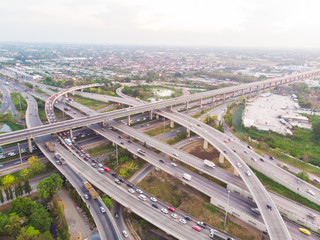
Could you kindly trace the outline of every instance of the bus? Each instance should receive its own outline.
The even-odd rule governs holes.
[[[72,143],[70,139],[65,139],[65,141],[68,146],[72,146]]]

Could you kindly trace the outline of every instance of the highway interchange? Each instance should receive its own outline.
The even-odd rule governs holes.
[[[204,124],[200,123],[196,119],[190,118],[186,119],[185,115],[176,112],[174,113],[164,110],[158,110],[158,113],[174,120],[174,121],[187,127],[209,142],[214,146],[222,151],[227,151],[224,154],[233,165],[237,169],[237,163],[240,162],[243,168],[238,169],[242,179],[246,182],[254,196],[256,201],[258,196],[263,199],[257,201],[260,210],[265,221],[267,219],[266,224],[272,239],[290,239],[285,231],[286,227],[280,227],[281,231],[275,231],[280,226],[278,220],[280,215],[275,206],[272,212],[265,208],[266,204],[267,203],[272,205],[272,201],[267,193],[259,190],[264,189],[254,175],[249,177],[246,176],[245,171],[250,170],[246,168],[246,164],[231,150],[227,144],[224,144],[222,138],[218,143],[215,138],[212,141],[212,136],[218,134]],[[123,116],[141,111],[140,106],[132,108],[126,109],[115,111],[117,114],[112,113],[102,114],[107,119],[118,118],[119,116]],[[97,121],[96,116],[79,119],[82,120],[87,120],[86,122],[101,122],[101,118]],[[159,105],[167,106],[174,105],[177,103],[181,103],[186,100],[179,99],[177,102],[165,103],[161,102]],[[39,132],[49,127],[44,127],[36,129],[34,127],[33,130],[39,130]],[[39,133],[39,136],[50,133],[50,130],[43,133]],[[76,121],[78,127],[83,123],[80,121]],[[233,91],[238,91],[239,89],[231,87]],[[269,80],[262,84],[268,84],[272,81]],[[67,129],[70,129],[74,127],[69,125],[69,122]],[[251,184],[253,180],[255,182],[255,186]],[[153,110],[153,106],[147,109]],[[53,127],[54,125],[58,126],[58,124],[49,125]],[[68,120],[71,122],[75,123],[75,121]],[[273,224],[277,224],[277,226],[272,226]],[[196,94],[194,94],[192,98],[194,98]],[[200,99],[198,95],[196,99]],[[206,96],[207,93],[203,95]]]

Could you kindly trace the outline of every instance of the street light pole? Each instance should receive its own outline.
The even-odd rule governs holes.
[[[164,134],[165,132],[165,124],[166,126],[165,121],[165,116],[164,119]]]
[[[117,166],[118,168],[118,156],[117,143],[116,145],[116,154]]]
[[[19,154],[20,158],[20,162],[22,165],[22,159],[21,155],[20,144],[18,142],[17,146],[18,145]]]
[[[226,227],[227,213],[227,209],[229,205],[229,202],[230,190],[228,190],[227,204],[226,209],[224,223],[224,230]]]

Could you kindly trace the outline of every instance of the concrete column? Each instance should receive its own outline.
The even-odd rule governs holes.
[[[173,128],[174,126],[174,121],[172,120],[170,120],[170,128]]]
[[[223,100],[227,99],[226,98],[226,94],[224,92],[223,96]]]
[[[68,98],[68,93],[65,93],[65,97]]]
[[[200,100],[200,107],[202,107],[203,103],[202,97]]]
[[[74,96],[75,95],[75,91],[72,91],[72,95]]]
[[[190,109],[189,108],[189,102],[186,102],[186,110]]]
[[[69,133],[70,135],[71,140],[72,139],[73,135],[72,129],[70,129]]]
[[[157,120],[159,119],[159,115],[157,114],[155,115]]]
[[[219,158],[219,163],[222,163],[223,165],[224,161],[224,156],[221,152]]]
[[[203,147],[204,149],[208,149],[208,141],[206,140],[204,140]]]
[[[235,91],[233,91],[233,95],[231,96],[235,97]]]
[[[192,136],[190,134],[190,129],[187,129],[187,137],[188,137]]]
[[[112,146],[115,146],[116,145],[113,141],[112,144]]]
[[[81,92],[83,92],[83,88],[82,87]]]
[[[172,111],[173,110],[173,106],[171,105],[170,107],[170,111]]]
[[[153,113],[152,110],[150,110],[149,115],[149,116],[150,121],[153,117]]]
[[[212,96],[212,103],[216,102],[215,101],[215,96]]]
[[[239,176],[239,174],[235,168],[234,169],[234,174],[237,176]]]
[[[28,138],[28,143],[29,153],[32,153],[33,151],[32,147],[32,143],[31,138]]]
[[[130,126],[131,119],[129,114],[127,117],[127,125]]]
[[[105,121],[101,122],[102,126],[105,127],[105,122],[103,122]]]

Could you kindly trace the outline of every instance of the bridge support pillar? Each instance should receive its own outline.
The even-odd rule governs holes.
[[[172,120],[170,120],[170,128],[173,128],[174,126],[174,121]]]
[[[68,98],[68,93],[65,93],[65,97]]]
[[[239,176],[239,174],[235,168],[234,169],[234,174],[237,176]]]
[[[187,137],[189,138],[191,136],[190,131],[190,129],[186,129],[187,131]]]
[[[170,111],[172,111],[173,110],[173,106],[171,105],[170,107]]]
[[[186,110],[190,109],[189,108],[189,102],[186,102]]]
[[[74,96],[75,95],[75,91],[72,91],[72,95]]]
[[[82,87],[81,92],[83,92],[83,88]]]
[[[200,102],[200,107],[202,107],[203,103],[203,99],[201,97]]]
[[[115,146],[116,145],[115,142],[112,142],[112,146]]]
[[[69,131],[70,137],[71,139],[69,140],[71,140],[73,136],[73,132],[71,128]]]
[[[131,119],[129,114],[127,117],[127,125],[130,126]]]
[[[28,138],[28,143],[29,153],[32,153],[33,151],[32,147],[32,143],[31,138]]]
[[[223,96],[223,100],[227,99],[226,98],[226,94],[224,92]]]
[[[221,152],[219,158],[219,163],[223,164],[224,162],[224,156]]]
[[[153,113],[152,110],[150,110],[149,114],[149,118],[151,121],[153,117]]]
[[[157,114],[155,115],[157,120],[159,119],[159,115]]]
[[[208,141],[206,140],[204,140],[203,147],[204,149],[208,149]]]
[[[215,96],[212,96],[212,105],[215,101]]]
[[[105,122],[103,122],[105,121],[101,122],[102,126],[105,127]]]

